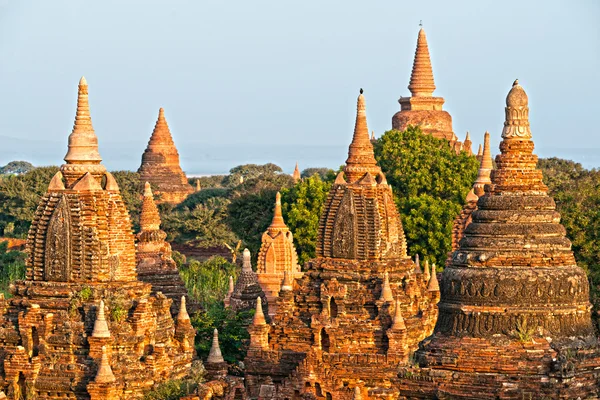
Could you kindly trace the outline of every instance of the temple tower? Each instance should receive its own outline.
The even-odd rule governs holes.
[[[150,184],[146,181],[143,197],[142,208],[140,218],[140,232],[136,235],[137,243],[136,259],[137,263],[137,271],[139,279],[152,285],[152,294],[160,292],[172,300],[171,313],[175,317],[180,307],[180,299],[188,294],[184,283],[179,274],[176,263],[172,258],[172,252],[171,245],[165,241],[167,234],[160,229],[161,219],[154,200]],[[191,312],[195,313],[200,307],[194,300],[189,306]]]
[[[433,335],[424,341],[415,355],[420,368],[409,368],[399,372],[400,396],[425,398],[484,399],[511,398],[597,398],[599,393],[597,369],[600,365],[600,354],[590,316],[589,286],[585,272],[577,266],[553,199],[549,197],[534,155],[528,116],[528,96],[516,80],[506,99],[505,120],[499,154],[496,158],[497,169],[492,171],[490,184],[485,185],[485,192],[479,199],[459,246],[443,273],[439,318]],[[420,384],[425,380],[430,380],[428,387]]]
[[[269,305],[269,315],[274,315],[276,311],[276,302],[284,275],[284,271],[290,271],[296,279],[303,276],[297,261],[297,255],[295,247],[293,243],[293,237],[292,233],[286,225],[282,215],[280,193],[277,193],[272,223],[263,234],[261,247],[258,255],[257,268],[257,273],[258,281],[267,298]]]
[[[268,304],[267,298],[260,285],[258,279],[256,272],[253,271],[252,267],[250,250],[244,248],[243,255],[243,262],[242,269],[232,290],[224,301],[235,311],[247,311],[256,308],[256,300],[259,296],[265,305]],[[232,281],[230,277],[230,287]]]
[[[50,183],[36,210],[27,239],[26,279],[11,285],[12,298],[0,300],[0,390],[5,390],[9,399],[93,399],[141,398],[154,382],[180,378],[187,373],[194,355],[194,331],[189,322],[175,322],[169,313],[170,299],[150,296],[151,286],[137,280],[134,238],[129,217],[115,179],[102,164],[90,115],[87,83],[83,77],[79,83],[77,111],[65,161]],[[175,329],[183,329],[184,335],[176,336]]]
[[[293,181],[295,183],[299,182],[301,179],[301,174],[299,169],[298,162],[296,162],[295,168],[292,175]]]
[[[174,143],[170,130],[164,115],[164,109],[160,108],[157,122],[146,149],[142,156],[142,162],[138,172],[140,175],[142,182],[149,182],[157,188],[155,194],[160,196],[160,202],[175,203],[179,203],[185,199],[188,195],[194,191],[180,165],[179,155]]]
[[[301,279],[294,279],[287,273],[281,288],[277,311],[270,325],[257,324],[251,335],[251,343],[255,343],[245,361],[247,368],[247,386],[252,397],[258,395],[263,387],[275,386],[272,398],[294,398],[294,393],[338,399],[351,399],[356,386],[364,386],[365,399],[385,399],[395,395],[389,383],[396,377],[398,365],[408,362],[409,354],[417,348],[417,343],[431,333],[437,317],[437,300],[440,294],[428,290],[429,283],[421,273],[415,274],[416,266],[407,255],[405,238],[400,218],[394,203],[392,191],[375,159],[367,125],[365,99],[361,91],[357,103],[356,124],[344,171],[339,174],[327,198],[320,221],[316,251],[317,257],[306,264],[308,268]]]
[[[441,97],[434,97],[433,93],[436,87],[434,81],[428,45],[425,32],[422,27],[419,32],[410,82],[408,88],[411,93],[411,97],[400,97],[399,101],[401,110],[392,117],[392,129],[403,131],[410,125],[419,126],[424,133],[439,138],[448,140],[452,148],[461,148],[460,143],[452,128],[452,118],[448,112],[441,110],[445,100]]]

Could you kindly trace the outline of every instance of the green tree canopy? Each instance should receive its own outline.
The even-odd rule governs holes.
[[[448,253],[451,249],[451,235],[453,221],[465,202],[465,198],[476,178],[479,164],[474,156],[469,156],[465,153],[456,154],[451,148],[446,140],[436,138],[422,133],[419,127],[410,127],[403,132],[392,130],[387,132],[378,139],[374,147],[376,157],[389,183],[393,187],[398,208],[401,215],[407,241],[409,254],[413,256],[418,253],[440,266],[444,263]]]
[[[0,174],[22,174],[30,171],[35,168],[32,164],[26,161],[11,161],[6,165],[0,168]]]

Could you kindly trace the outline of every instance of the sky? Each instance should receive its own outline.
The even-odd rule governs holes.
[[[600,109],[600,2],[596,0],[496,1],[315,1],[105,0],[101,1],[51,0],[0,0],[0,166],[14,159],[25,159],[37,165],[61,165],[75,112],[77,84],[83,74],[88,81],[93,122],[106,168],[137,170],[160,107],[164,108],[185,171],[191,174],[222,173],[239,164],[274,162],[291,172],[297,160],[301,167],[337,167],[345,161],[353,130],[358,90],[364,87],[369,128],[378,136],[391,128],[391,118],[399,109],[398,98],[407,94],[420,20],[427,34],[436,86],[436,95],[446,98],[444,109],[452,114],[454,131],[461,140],[470,130],[475,152],[487,129],[492,135],[492,153],[497,153],[504,116],[505,97],[516,77],[529,95],[532,133],[538,156],[571,158],[587,167],[600,167],[600,133],[597,120]]]

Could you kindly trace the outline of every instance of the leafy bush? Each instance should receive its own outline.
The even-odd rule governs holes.
[[[8,242],[2,241],[0,244],[0,293],[3,293],[6,297],[10,296],[8,289],[10,283],[19,280],[24,279],[26,270],[25,263],[26,254],[24,252],[16,251],[8,251]]]
[[[229,276],[237,277],[237,266],[230,263],[222,257],[218,256],[214,256],[204,262],[200,262],[196,260],[192,260],[187,264],[182,265],[179,270],[181,276],[190,295],[200,302],[204,308],[209,308],[213,304],[222,301],[228,290],[229,280]]]
[[[187,395],[194,394],[199,385],[204,381],[205,371],[204,367],[200,361],[194,361],[189,374],[185,378],[176,380],[171,380],[160,383],[154,387],[151,391],[144,396],[144,400],[176,400]]]

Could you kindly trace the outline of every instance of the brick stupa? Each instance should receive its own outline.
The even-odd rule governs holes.
[[[496,158],[497,169],[492,172],[491,181],[472,214],[472,221],[466,228],[459,246],[443,273],[439,318],[433,336],[425,340],[416,354],[416,362],[421,368],[400,369],[400,397],[430,399],[578,399],[599,398],[598,371],[600,367],[600,354],[590,316],[589,286],[585,272],[577,266],[553,199],[546,194],[548,190],[542,181],[542,172],[536,168],[538,157],[534,155],[528,116],[528,97],[516,80],[506,99],[506,115],[499,154]]]
[[[188,195],[194,191],[180,165],[179,155],[174,143],[170,130],[164,115],[164,109],[160,108],[157,122],[146,149],[142,156],[142,162],[138,171],[142,182],[150,182],[156,189],[154,194],[160,197],[158,202],[179,203],[185,199]]]
[[[92,126],[88,102],[88,85],[83,77],[80,81],[76,116],[64,164],[53,178],[36,211],[27,239],[26,279],[11,285],[12,298],[0,301],[0,387],[10,399],[85,399],[98,400],[137,399],[155,383],[184,376],[188,372],[194,353],[194,331],[189,320],[173,320],[169,311],[171,301],[164,297],[152,297],[150,285],[137,280],[134,239],[128,214],[115,179],[103,166],[98,151],[98,141]]]
[[[297,260],[297,254],[293,241],[293,237],[292,233],[286,225],[282,215],[281,202],[281,195],[277,192],[273,218],[271,224],[263,234],[261,247],[258,255],[257,268],[257,273],[258,281],[262,288],[267,298],[269,305],[269,315],[274,315],[276,311],[276,301],[284,276],[284,271],[288,271],[296,278],[302,277],[302,273]]]
[[[243,262],[242,269],[239,274],[235,284],[228,294],[225,300],[226,306],[230,306],[233,311],[247,311],[256,308],[256,300],[259,296],[266,305],[268,303],[267,298],[260,285],[258,279],[256,272],[253,271],[251,261],[251,255],[249,249],[244,249],[243,254]],[[232,282],[232,278],[230,278],[230,287]]]
[[[454,222],[452,232],[452,250],[449,255],[448,262],[451,261],[452,252],[458,249],[460,240],[461,240],[466,227],[471,221],[473,211],[477,208],[477,201],[484,193],[485,186],[491,183],[490,177],[493,166],[490,148],[490,135],[487,131],[484,136],[484,145],[480,160],[480,166],[477,178],[472,188],[467,195],[465,204],[459,215]]]
[[[419,126],[423,133],[432,135],[437,138],[448,140],[453,149],[461,151],[462,145],[453,131],[451,114],[441,109],[445,101],[442,97],[434,97],[433,93],[436,88],[434,80],[425,30],[421,28],[419,32],[410,82],[408,88],[411,93],[411,97],[400,97],[399,102],[402,109],[392,117],[392,129],[402,131],[406,130],[409,125]]]
[[[167,235],[160,227],[161,222],[159,213],[154,200],[150,184],[146,182],[143,196],[143,200],[140,218],[140,232],[136,235],[137,241],[137,250],[136,255],[138,279],[152,285],[152,294],[160,292],[172,301],[171,314],[176,316],[180,307],[180,301],[183,296],[188,296],[187,290],[179,274],[176,263],[172,258],[172,252],[171,245],[165,241]],[[199,310],[198,302],[192,301],[187,305],[188,311],[192,314]]]
[[[351,399],[359,385],[366,398],[393,398],[395,392],[390,383],[396,376],[398,366],[407,362],[411,351],[415,350],[419,341],[431,334],[437,317],[438,290],[429,290],[422,273],[415,273],[415,265],[407,255],[405,236],[393,198],[392,191],[375,159],[366,121],[365,100],[361,90],[358,102],[355,130],[344,171],[339,174],[327,198],[320,221],[316,251],[317,257],[306,264],[308,268],[301,279],[294,279],[286,271],[278,301],[278,310],[270,325],[257,316],[250,329],[251,343],[245,363],[247,368],[246,381],[251,396],[269,393],[264,399],[313,398]]]

